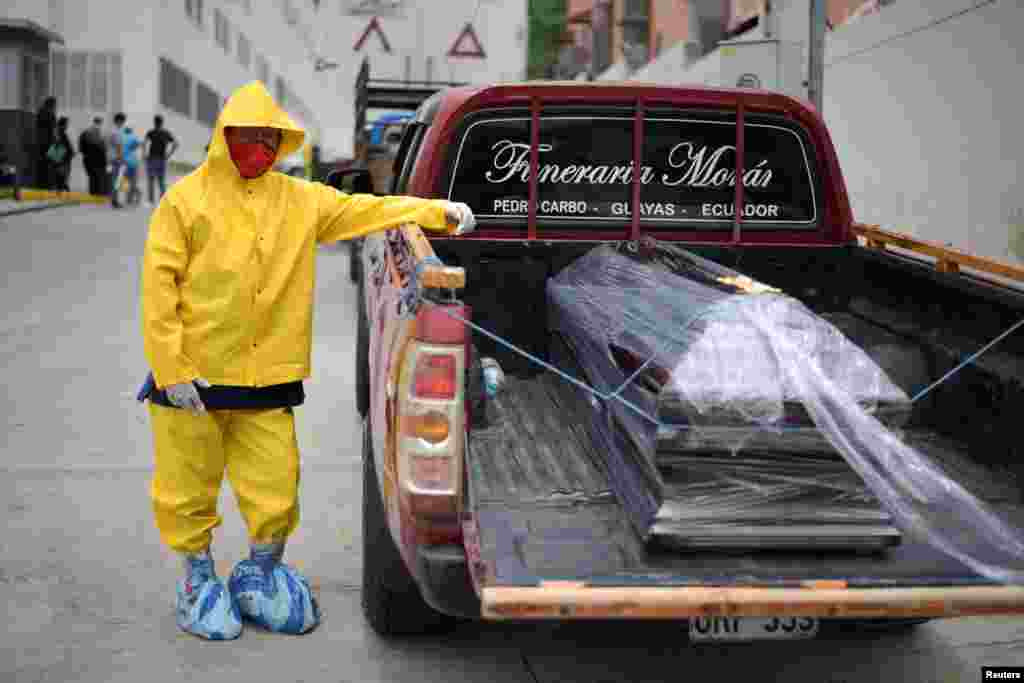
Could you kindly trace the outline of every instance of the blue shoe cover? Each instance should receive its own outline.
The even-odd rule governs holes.
[[[233,640],[240,635],[242,628],[241,616],[236,603],[222,580],[216,577],[211,559],[207,558],[188,558],[186,561],[190,569],[188,577],[178,582],[177,591],[176,617],[179,628],[187,632],[209,640]]]
[[[274,632],[297,635],[306,633],[314,629],[320,622],[320,609],[307,580],[295,569],[280,562],[280,553],[264,555],[254,549],[251,558],[240,562],[233,571],[229,581],[229,590],[243,617],[266,629]]]

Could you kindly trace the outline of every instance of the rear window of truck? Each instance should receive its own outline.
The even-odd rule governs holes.
[[[642,224],[653,229],[692,228],[723,229],[732,227],[736,176],[736,121],[713,116],[648,113],[643,124],[640,212]],[[581,227],[585,224],[628,225],[631,218],[633,138],[634,121],[631,114],[614,115],[542,115],[539,134],[538,219],[558,222],[566,227]],[[464,125],[459,134],[446,181],[448,199],[468,203],[482,221],[525,226],[529,207],[530,144],[530,115],[483,116]],[[803,132],[785,120],[748,117],[744,132],[744,228],[780,229],[815,228],[821,213],[813,151]]]

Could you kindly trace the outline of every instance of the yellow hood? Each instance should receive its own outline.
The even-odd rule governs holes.
[[[280,161],[301,149],[306,133],[274,101],[262,82],[254,81],[237,89],[226,102],[219,116],[204,166],[207,172],[219,173],[229,173],[236,178],[240,178],[228,150],[224,130],[227,126],[246,127],[270,127],[282,130],[282,142],[278,150],[275,163]]]

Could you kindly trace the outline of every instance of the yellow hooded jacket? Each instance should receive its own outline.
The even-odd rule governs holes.
[[[268,126],[282,130],[278,161],[300,149],[305,133],[274,102],[261,82],[253,82],[237,90],[223,107],[204,164],[172,187],[152,215],[144,254],[141,288],[141,316],[145,353],[159,388],[201,377],[216,385],[263,387],[306,379],[310,373],[315,245],[358,237],[411,222],[428,229],[447,231],[444,200],[345,194],[330,187],[270,171],[255,180],[242,179],[230,157],[224,133],[225,126]]]

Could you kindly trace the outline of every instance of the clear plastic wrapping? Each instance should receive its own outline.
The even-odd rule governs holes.
[[[839,521],[854,521],[865,519],[888,521],[890,515],[878,509],[876,499],[864,483],[842,459],[838,460],[768,453],[747,455],[727,454],[719,456],[683,452],[660,458],[660,465],[684,476],[674,477],[675,483],[666,484],[666,499],[672,500],[662,508],[692,520],[717,518],[724,513],[737,521],[809,521],[816,519]]]
[[[770,339],[748,321],[750,302],[772,301],[772,324],[792,337],[812,362],[819,364],[838,388],[892,427],[902,425],[910,411],[909,399],[865,353],[828,322],[810,313],[796,300],[780,295],[736,272],[669,245],[660,244],[645,253],[631,253],[600,246],[570,265],[548,284],[548,295],[556,328],[574,348],[596,388],[606,394],[622,388],[620,395],[629,403],[611,406],[643,453],[652,453],[658,433],[655,425],[684,427],[687,439],[700,441],[708,448],[733,449],[766,432],[801,432],[803,438],[788,439],[788,451],[803,446],[808,450],[820,450],[824,445],[794,383],[779,365],[779,359]]]
[[[593,401],[599,422],[616,425],[632,442],[637,467],[662,491],[661,509],[647,520],[652,527],[667,515],[666,499],[679,513],[693,512],[695,521],[723,515],[756,517],[756,511],[802,516],[822,515],[874,523],[890,518],[904,532],[922,538],[992,580],[1016,583],[1024,581],[1024,535],[902,438],[899,431],[913,407],[905,394],[865,352],[832,325],[796,300],[726,268],[669,245],[648,243],[636,251],[598,246],[548,282],[548,298],[554,330],[569,344],[591,383],[601,393],[622,398]],[[804,493],[821,488],[814,478],[793,478],[775,487],[737,483],[735,476],[726,487],[720,475],[704,479],[705,490],[674,490],[663,474],[668,463],[658,463],[659,444],[671,443],[687,452],[715,451],[737,458],[736,451],[764,448],[790,454],[797,467],[814,468],[814,459],[842,457],[862,496],[854,506],[848,498],[818,497],[814,507],[778,509],[780,500],[791,505]]]

